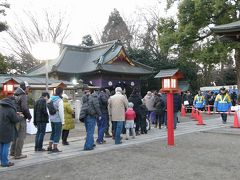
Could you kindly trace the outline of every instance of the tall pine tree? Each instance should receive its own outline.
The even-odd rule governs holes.
[[[82,41],[81,45],[86,46],[93,46],[95,44],[93,40],[91,35],[89,34],[87,35],[86,35],[82,37]]]
[[[109,17],[108,22],[105,27],[101,38],[102,42],[106,42],[118,39],[120,40],[128,46],[126,47],[130,47],[130,43],[132,39],[132,37],[128,28],[126,24],[120,14],[118,10],[116,9],[114,9],[113,13],[112,11]]]

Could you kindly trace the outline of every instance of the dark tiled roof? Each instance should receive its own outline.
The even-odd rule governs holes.
[[[140,67],[134,66],[127,66],[124,64],[106,64],[104,65],[103,65],[101,69],[109,72],[121,73],[130,74],[149,74],[153,72],[146,69]]]
[[[120,41],[117,40],[106,43],[89,47],[65,45],[64,46],[60,56],[55,60],[49,62],[48,72],[76,73],[77,74],[93,72],[98,70],[100,65],[102,68],[102,70],[111,72],[126,73],[144,74],[148,74],[152,73],[152,69],[150,69],[143,65],[136,63],[136,68],[125,64],[125,68],[124,65],[120,66],[106,64],[110,61],[116,57],[120,52],[124,48]],[[44,65],[35,68],[29,71],[27,75],[44,75],[46,70]]]
[[[30,85],[43,85],[47,82],[46,81],[45,77],[33,77],[21,75],[16,75],[18,76],[12,75],[0,75],[0,85],[5,82],[11,79],[15,80],[18,84],[19,83],[23,81],[27,81]],[[60,83],[62,82],[67,85],[72,85],[72,83],[68,81],[64,81],[60,80],[49,79],[49,82],[48,80],[49,85],[53,84],[54,83]]]
[[[154,77],[156,78],[171,77],[175,75],[179,70],[180,69],[165,69],[167,70],[162,70]]]
[[[240,21],[235,21],[237,22],[234,22],[226,24],[216,26],[211,28],[211,30],[215,33],[225,33],[236,32],[240,32]]]

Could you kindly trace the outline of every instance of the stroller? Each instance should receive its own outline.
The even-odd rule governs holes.
[[[151,124],[155,124],[156,122],[156,114],[153,110],[152,112],[149,112],[148,116],[146,118],[146,126],[147,128],[145,129],[150,130],[151,128]]]

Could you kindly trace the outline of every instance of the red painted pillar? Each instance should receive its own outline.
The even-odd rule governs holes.
[[[169,146],[173,146],[174,144],[174,111],[173,107],[174,109],[173,102],[173,93],[167,93],[167,118],[168,134],[168,144]]]

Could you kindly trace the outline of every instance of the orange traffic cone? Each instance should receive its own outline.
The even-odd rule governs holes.
[[[186,113],[184,105],[182,103],[181,112],[181,116],[186,116]]]
[[[193,118],[194,120],[195,116],[195,111],[194,107],[192,107],[191,118]]]
[[[234,122],[233,126],[230,127],[232,128],[240,128],[240,125],[239,125],[237,112],[235,112],[234,115]]]
[[[199,113],[198,109],[195,109],[195,115],[194,120],[197,121],[198,121],[199,117]]]
[[[211,115],[210,105],[208,105],[208,115]]]
[[[200,111],[198,117],[198,121],[197,125],[205,125],[207,124],[203,123],[202,114]]]

